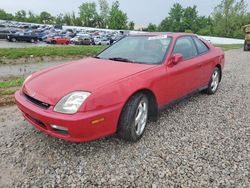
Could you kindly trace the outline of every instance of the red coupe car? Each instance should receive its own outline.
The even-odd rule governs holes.
[[[38,129],[52,136],[66,140],[76,142],[81,142],[93,140],[98,138],[117,133],[120,138],[134,142],[139,140],[143,136],[149,117],[156,121],[159,110],[169,104],[194,92],[204,90],[209,94],[214,94],[217,90],[222,77],[222,72],[224,65],[224,54],[222,50],[213,46],[209,43],[193,34],[179,33],[151,33],[149,34],[143,34],[127,36],[105,50],[95,57],[88,58],[56,66],[33,74],[27,78],[21,90],[15,93],[16,103],[22,112],[24,117]]]
[[[48,38],[46,41],[47,43],[52,44],[69,44],[71,39],[69,37],[63,36],[56,36],[54,37]]]

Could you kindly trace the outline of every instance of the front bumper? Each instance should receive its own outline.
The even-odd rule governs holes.
[[[58,113],[53,111],[54,106],[50,106],[48,109],[44,109],[32,103],[26,99],[20,91],[15,92],[15,100],[17,105],[22,112],[23,115],[26,120],[38,129],[49,135],[65,140],[75,142],[84,142],[93,140],[113,134],[116,132],[119,115],[121,111],[123,104],[119,104],[111,107],[100,110],[85,112],[79,112],[75,114],[71,115]],[[67,134],[62,134],[62,132],[57,131],[50,126],[55,125],[67,128],[68,129]],[[101,122],[96,124],[92,124],[92,121],[103,118],[105,120]]]

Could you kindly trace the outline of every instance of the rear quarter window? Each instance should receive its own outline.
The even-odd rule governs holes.
[[[194,37],[194,40],[198,50],[199,54],[201,54],[205,53],[209,51],[209,49],[205,43],[196,37]]]

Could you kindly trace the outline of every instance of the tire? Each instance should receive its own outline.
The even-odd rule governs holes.
[[[118,129],[117,131],[118,137],[124,140],[132,142],[136,142],[140,140],[145,130],[147,123],[149,111],[149,102],[147,96],[141,93],[139,93],[131,97],[124,107],[121,113],[118,125]]]
[[[249,51],[248,45],[246,41],[245,40],[244,47],[244,51]]]
[[[16,38],[12,38],[11,40],[12,42],[16,42],[17,41]]]
[[[211,76],[210,81],[208,87],[205,91],[206,93],[210,95],[215,94],[218,89],[221,78],[221,72],[219,68],[217,67],[216,66]]]
[[[30,42],[33,43],[36,41],[33,39],[31,39]]]

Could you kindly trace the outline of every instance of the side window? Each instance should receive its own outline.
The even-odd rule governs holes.
[[[177,39],[174,49],[173,54],[177,54],[178,53],[183,55],[184,59],[189,59],[198,55],[198,53],[195,45],[191,37],[187,36],[188,37],[181,37]]]
[[[206,44],[196,37],[193,37],[194,40],[196,45],[197,45],[198,50],[199,54],[201,54],[206,53],[209,49]]]

